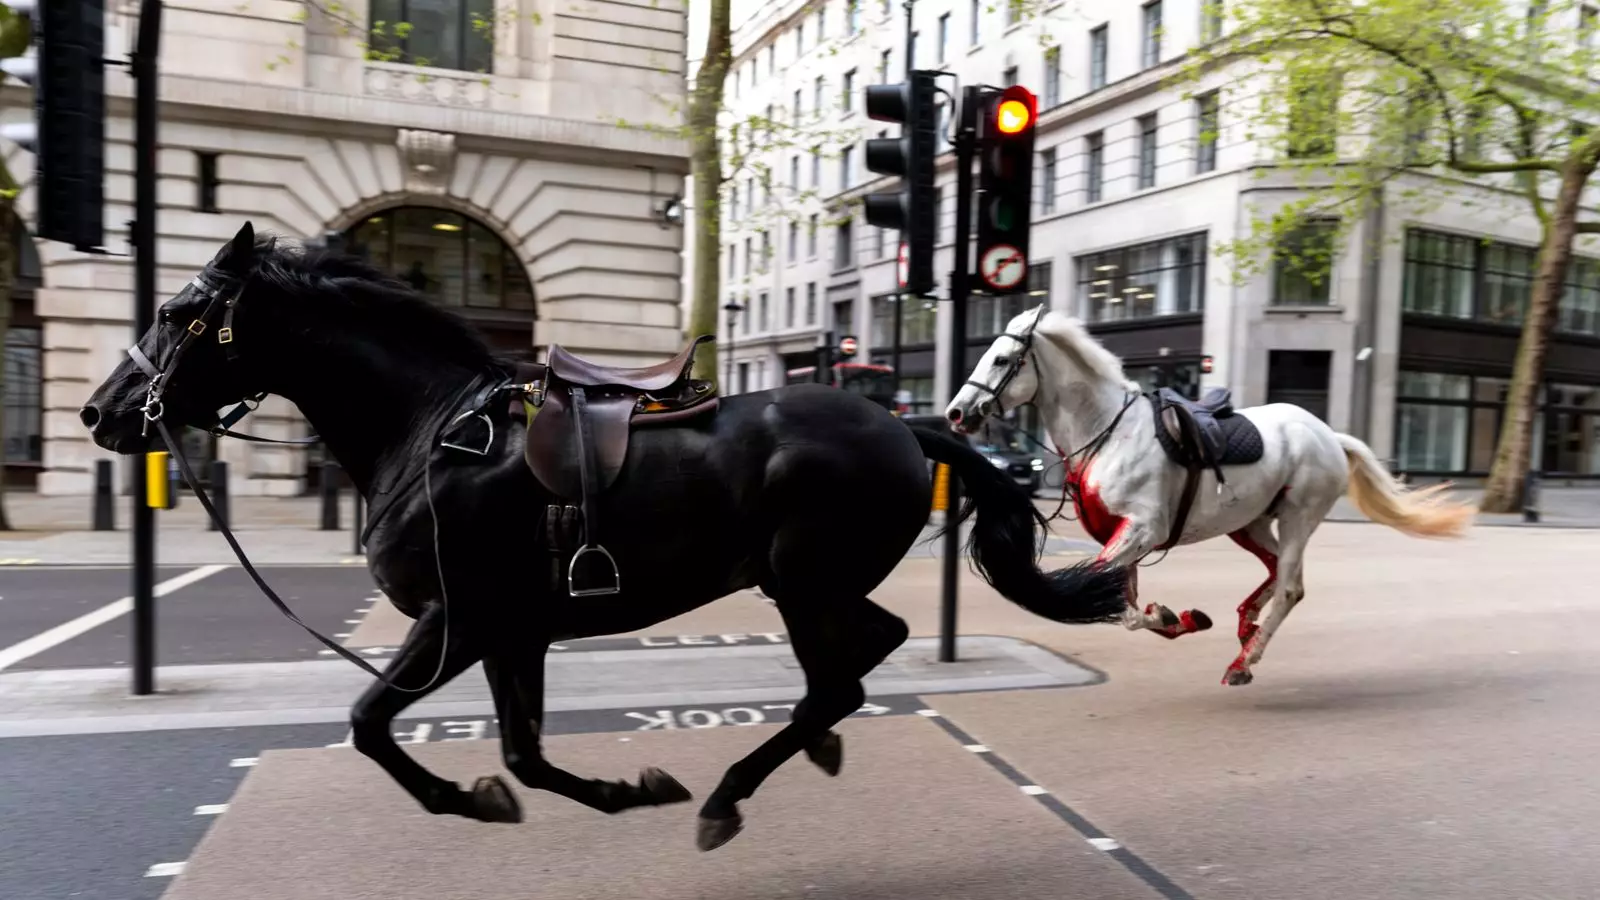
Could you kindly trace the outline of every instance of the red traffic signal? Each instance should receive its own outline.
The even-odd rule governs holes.
[[[1032,130],[1037,114],[1037,98],[1033,93],[1020,85],[1014,85],[1003,90],[989,107],[990,113],[985,129],[993,136],[1006,137],[1020,136]]]
[[[841,356],[847,358],[856,356],[858,348],[857,338],[853,336],[845,336],[840,339],[838,348]]]

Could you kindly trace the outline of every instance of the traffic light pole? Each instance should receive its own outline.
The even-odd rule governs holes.
[[[957,170],[957,201],[953,265],[950,276],[951,340],[948,368],[951,397],[967,379],[966,354],[971,245],[971,218],[977,115],[983,88],[974,86],[964,88],[959,113],[959,123],[953,144]],[[960,527],[948,527],[944,536],[939,661],[956,662],[959,562],[962,557]],[[952,523],[960,506],[960,480],[952,475],[947,482],[946,523]]]
[[[130,68],[135,84],[135,216],[132,229],[135,259],[134,330],[137,343],[154,322],[156,271],[156,190],[157,186],[158,66],[162,5],[161,0],[142,0],[137,41]],[[133,598],[132,645],[133,694],[145,696],[154,692],[155,644],[155,510],[146,503],[146,467],[141,459],[134,467],[132,509]]]

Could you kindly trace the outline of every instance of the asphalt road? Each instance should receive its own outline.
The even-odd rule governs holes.
[[[1258,561],[1227,541],[1179,550],[1139,574],[1140,594],[1151,601],[1208,610],[1218,627],[1174,642],[1108,627],[1070,628],[1043,621],[973,585],[962,589],[961,628],[967,634],[1016,635],[1050,648],[1107,674],[1104,683],[1079,688],[945,695],[928,701],[971,737],[1174,882],[1180,893],[1117,895],[1222,900],[1483,900],[1596,897],[1600,859],[1583,850],[1600,810],[1593,769],[1600,663],[1589,624],[1600,611],[1600,561],[1594,532],[1486,527],[1464,542],[1412,540],[1375,526],[1329,524],[1320,529],[1307,556],[1307,596],[1279,633],[1250,687],[1224,687],[1217,682],[1237,648],[1231,611],[1264,576]],[[320,747],[345,740],[342,724],[0,739],[0,897],[157,897],[171,879],[144,875],[151,865],[188,860],[211,819],[194,808],[228,802],[244,769],[229,764],[276,747]],[[290,639],[267,647],[259,634],[295,631],[234,571],[213,576],[167,598],[162,647],[179,646],[177,629],[192,628],[208,659],[314,658],[315,643]],[[274,569],[268,580],[300,592],[296,607],[339,624],[371,591],[360,568],[300,573]],[[908,621],[915,636],[937,634],[938,561],[913,558],[873,598]],[[676,710],[650,721],[592,712],[551,718],[551,732],[674,728],[681,739],[692,729],[742,722],[714,711]],[[772,631],[775,614],[762,603],[723,602],[654,630],[660,635]],[[48,572],[0,573],[2,640],[73,615],[46,604],[41,581],[28,605],[11,608],[15,580]],[[398,726],[402,739],[493,738],[493,722],[435,720]],[[471,897],[502,897],[505,873],[438,861]],[[715,867],[738,867],[739,843],[726,855],[654,876],[681,887]],[[75,590],[106,590],[92,602],[110,602],[125,592],[121,575],[76,574]],[[405,867],[410,857],[363,857],[369,834],[338,849],[363,865]],[[928,793],[909,772],[881,776],[909,791]],[[284,816],[316,816],[315,804],[285,800]],[[90,633],[77,640],[115,650],[118,639]],[[1063,825],[1061,848],[1081,847],[1083,839]],[[329,786],[335,803],[366,800]],[[216,606],[242,603],[236,615],[218,616]],[[850,870],[870,883],[870,860]],[[539,897],[535,874],[520,895]],[[832,802],[819,791],[817,817]]]
[[[322,645],[286,618],[261,593],[244,569],[234,565],[156,600],[158,664],[285,661],[316,658]],[[131,594],[129,571],[121,568],[23,568],[0,569],[0,649],[9,646]],[[358,610],[375,591],[372,579],[364,566],[257,567],[263,578],[304,622],[329,636],[350,631]],[[13,668],[80,668],[127,665],[132,650],[131,616],[121,616],[16,664]],[[156,577],[159,583],[190,569],[160,567]]]

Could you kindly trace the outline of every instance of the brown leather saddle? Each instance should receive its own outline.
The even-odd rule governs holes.
[[[546,363],[532,367],[532,378],[524,387],[530,414],[525,447],[525,461],[544,487],[564,502],[546,506],[546,537],[556,559],[551,578],[558,584],[565,579],[570,597],[620,593],[620,573],[613,558],[600,542],[595,498],[613,485],[625,461],[634,428],[681,424],[714,414],[718,401],[713,383],[691,378],[696,349],[714,336],[703,334],[671,360],[647,367],[627,368],[599,365],[553,344]],[[568,558],[563,574],[560,558]]]

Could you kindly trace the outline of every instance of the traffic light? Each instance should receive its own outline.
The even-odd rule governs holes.
[[[0,61],[0,71],[33,87],[35,120],[3,126],[0,134],[35,155],[35,231],[38,238],[71,244],[78,251],[92,251],[104,245],[104,0],[0,0],[6,8],[5,32],[26,28],[28,41],[13,41],[4,49],[16,54]]]
[[[901,123],[900,138],[874,138],[866,142],[865,159],[867,168],[874,173],[900,176],[901,184],[897,191],[871,194],[863,199],[867,224],[898,230],[906,248],[905,291],[920,296],[934,291],[933,255],[937,223],[933,221],[935,202],[935,158],[937,154],[939,121],[934,71],[913,71],[907,81],[897,84],[870,85],[865,88],[865,109],[872,119]]]
[[[1025,290],[1031,221],[1031,189],[1037,103],[1036,96],[1018,84],[989,94],[982,107],[978,133],[979,180],[976,201],[978,205],[977,245],[978,273],[989,290],[1004,293]]]

